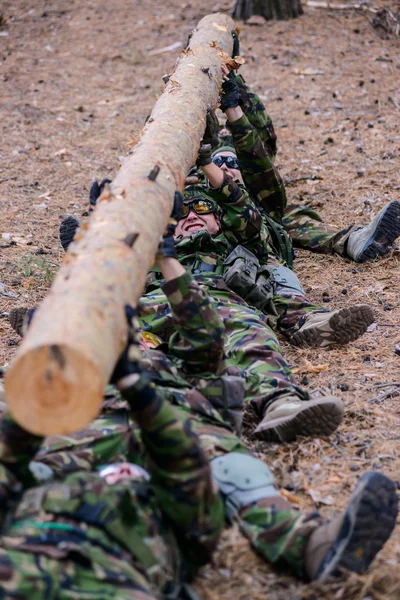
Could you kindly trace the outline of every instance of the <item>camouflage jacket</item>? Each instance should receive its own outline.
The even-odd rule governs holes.
[[[66,476],[63,480],[25,489],[32,483],[28,468],[29,461],[34,457],[42,439],[25,431],[7,415],[0,422],[0,486],[3,529],[0,542],[2,547],[43,554],[61,559],[73,552],[107,568],[107,555],[130,564],[154,590],[159,590],[168,582],[176,582],[186,572],[208,560],[224,521],[222,501],[212,483],[210,468],[189,423],[157,392],[153,392],[151,399],[141,411],[130,412],[141,431],[141,437],[147,459],[146,466],[151,475],[150,482],[143,479],[126,480],[110,487],[97,473],[81,471]]]

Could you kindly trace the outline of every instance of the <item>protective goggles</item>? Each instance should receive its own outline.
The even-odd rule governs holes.
[[[213,213],[217,210],[216,209],[215,204],[211,201],[200,198],[194,198],[192,201],[184,202],[183,207],[182,218],[186,218],[190,211],[190,210],[194,210],[198,215],[203,215]]]
[[[237,157],[233,156],[224,156],[218,155],[212,158],[212,162],[219,167],[221,167],[224,163],[229,169],[233,169],[240,170],[238,161]]]

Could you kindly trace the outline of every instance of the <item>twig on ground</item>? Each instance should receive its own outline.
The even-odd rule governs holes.
[[[295,183],[300,181],[313,180],[320,180],[324,179],[320,176],[313,174],[309,176],[305,176],[291,179],[291,178],[286,179],[284,182],[285,186],[291,185]]]

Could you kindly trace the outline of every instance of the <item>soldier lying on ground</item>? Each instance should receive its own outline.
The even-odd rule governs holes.
[[[237,76],[230,79],[231,98],[237,100],[231,104],[226,111],[228,130],[222,129],[213,143],[220,147],[213,155],[213,160],[228,172],[233,179],[245,184],[247,189],[259,206],[274,220],[282,225],[295,246],[321,253],[330,254],[335,253],[361,263],[386,254],[390,246],[400,235],[400,203],[392,200],[375,216],[367,226],[352,225],[342,230],[326,224],[316,212],[307,206],[292,204],[286,205],[286,197],[282,200],[283,194],[282,187],[277,187],[273,170],[273,161],[277,152],[276,136],[271,120],[259,96],[251,91],[241,76]],[[286,243],[284,239],[274,244],[277,251]]]
[[[52,482],[27,489],[33,484],[29,464],[44,441],[41,437],[28,433],[6,415],[0,423],[0,479],[2,534],[0,541],[0,597],[30,600],[48,598],[109,598],[142,600],[160,598],[168,585],[187,580],[196,568],[208,561],[223,524],[223,504],[216,485],[212,483],[210,467],[191,426],[149,382],[149,377],[133,359],[132,347],[138,359],[138,351],[131,334],[130,343],[116,366],[112,379],[128,404],[130,417],[139,429],[143,450],[147,459],[146,470],[135,464],[127,463],[104,466],[98,473],[81,471],[68,475],[58,482]],[[136,463],[135,454],[129,459]]]
[[[214,375],[223,359],[223,324],[211,299],[175,259],[166,257],[157,260],[166,282],[163,288],[169,299],[176,330],[169,343],[167,354],[158,349],[144,349],[141,365],[150,374],[158,396],[172,403],[182,422],[188,423],[199,439],[201,448],[210,462],[214,480],[218,484],[224,503],[226,519],[231,523],[237,522],[242,533],[248,537],[255,550],[269,562],[288,568],[296,576],[308,579],[325,579],[330,575],[339,574],[342,567],[359,572],[365,571],[392,531],[397,513],[397,501],[393,483],[381,474],[371,472],[362,477],[344,513],[327,523],[316,513],[303,514],[293,508],[277,491],[272,474],[266,465],[254,457],[239,439],[227,422],[234,412],[240,410],[242,379],[227,376],[219,377]],[[116,460],[134,461],[147,468],[146,457],[140,455],[141,445],[137,430],[129,418],[129,410],[119,402],[118,410],[108,413],[106,431],[103,420],[97,420],[83,432],[69,437],[55,437],[47,439],[32,468],[36,474],[44,465],[51,466],[50,474],[62,479],[69,472],[83,467],[91,469],[101,463]],[[164,252],[172,248],[168,239],[164,243]],[[157,341],[154,337],[150,342],[153,347]],[[369,536],[371,529],[378,535]],[[129,348],[124,356],[130,356]]]

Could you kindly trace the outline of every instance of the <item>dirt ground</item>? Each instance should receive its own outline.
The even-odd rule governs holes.
[[[14,305],[34,305],[44,296],[63,257],[58,240],[58,223],[67,214],[81,215],[87,208],[88,191],[93,177],[114,176],[126,152],[129,135],[136,136],[163,87],[162,76],[172,70],[180,48],[156,54],[152,52],[185,40],[192,27],[208,12],[231,9],[231,1],[181,2],[102,0],[79,2],[6,0],[3,4],[0,37],[1,92],[0,119],[2,133],[0,175],[0,363],[10,363],[20,342],[8,323],[7,314]],[[305,8],[305,15],[296,20],[252,26],[240,24],[245,79],[259,92],[273,118],[279,138],[278,165],[285,179],[310,178],[287,186],[288,200],[312,205],[329,222],[343,228],[354,222],[364,224],[391,199],[400,200],[399,165],[400,63],[399,38],[381,39],[370,25],[370,12]],[[277,446],[259,443],[253,448],[269,463],[283,492],[301,509],[319,509],[326,517],[343,508],[359,475],[374,468],[400,481],[399,357],[394,348],[400,341],[400,248],[394,249],[385,259],[361,266],[339,257],[297,252],[296,268],[311,299],[335,308],[367,301],[376,311],[376,324],[361,339],[344,348],[332,350],[297,350],[282,343],[302,383],[313,389],[323,386],[338,393],[346,403],[346,420],[338,433],[330,438]],[[213,565],[202,572],[197,589],[206,600],[310,599],[377,600],[400,598],[400,530],[399,526],[367,575],[348,577],[331,585],[301,584],[283,573],[277,574],[251,552],[246,542],[235,529],[224,535]],[[395,381],[397,385],[378,387]]]

